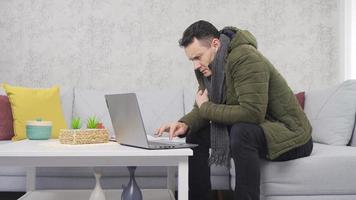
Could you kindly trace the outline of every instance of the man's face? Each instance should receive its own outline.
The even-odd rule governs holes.
[[[218,48],[220,44],[219,40],[215,38],[211,42],[207,41],[201,41],[195,38],[194,38],[193,42],[186,47],[185,48],[185,52],[188,58],[193,62],[194,70],[198,70],[206,77],[208,77],[212,75],[212,71],[211,70],[208,66],[214,59]]]

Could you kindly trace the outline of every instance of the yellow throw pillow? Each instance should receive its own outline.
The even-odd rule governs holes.
[[[14,141],[21,140],[26,138],[26,121],[31,120],[36,120],[37,118],[41,118],[46,121],[52,121],[52,138],[58,138],[59,130],[67,127],[65,121],[64,115],[62,109],[59,90],[59,87],[54,87],[46,89],[39,89],[20,87],[11,86],[7,84],[3,84],[3,87],[8,95],[12,110],[14,122],[14,130],[15,134],[12,140]]]

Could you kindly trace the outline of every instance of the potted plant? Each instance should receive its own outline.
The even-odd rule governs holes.
[[[101,143],[105,143],[109,141],[109,135],[107,130],[103,125],[95,116],[92,116],[87,119],[86,129],[81,129],[82,125],[81,119],[78,117],[72,119],[71,128],[72,129],[62,129],[60,130],[59,139],[60,143],[65,144],[88,144]]]
[[[72,129],[80,129],[82,125],[81,123],[81,119],[78,117],[74,118],[73,118],[71,123]]]

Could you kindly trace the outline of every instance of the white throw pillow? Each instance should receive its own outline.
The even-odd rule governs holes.
[[[168,89],[166,90],[142,91],[136,92],[142,116],[147,134],[153,133],[156,128],[158,128],[161,124],[178,120],[183,114],[183,94],[182,89]],[[87,117],[96,116],[108,130],[112,138],[114,138],[115,134],[105,100],[104,94],[112,94],[123,93],[123,91],[118,91],[110,90],[106,91],[90,90],[86,90],[75,88],[75,93],[73,113],[73,117],[80,117],[83,122],[83,126],[85,126]]]
[[[312,135],[315,142],[332,145],[346,145],[349,143],[352,133],[355,121],[356,103],[356,80],[348,80],[337,86],[331,87],[327,89],[315,91],[306,92],[305,97],[305,112],[310,121],[313,128],[313,132]]]

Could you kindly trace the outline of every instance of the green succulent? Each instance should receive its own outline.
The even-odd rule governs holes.
[[[97,125],[99,122],[94,115],[93,117],[89,117],[87,120],[87,128],[90,129],[94,129],[98,126]]]
[[[71,123],[72,129],[80,129],[82,125],[81,120],[79,117],[75,117],[77,118],[73,118]]]

